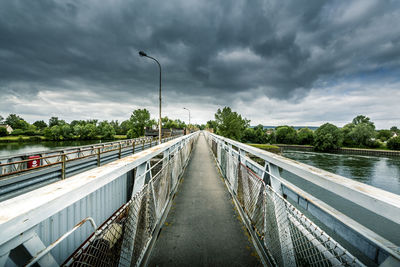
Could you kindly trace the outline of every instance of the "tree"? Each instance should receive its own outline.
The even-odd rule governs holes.
[[[127,134],[127,133],[131,127],[131,123],[130,120],[126,120],[122,122],[120,126],[121,130],[120,134]]]
[[[374,129],[370,124],[366,123],[362,123],[355,125],[355,126],[349,134],[354,141],[357,146],[362,147],[368,147],[371,142],[371,139],[374,138],[375,134],[375,130]]]
[[[4,117],[0,115],[0,124],[3,124]]]
[[[299,130],[297,135],[298,137],[298,144],[303,145],[312,145],[314,142],[314,132],[308,128],[303,128]]]
[[[244,118],[236,112],[233,112],[230,107],[225,107],[221,110],[222,109],[218,109],[217,113],[215,113],[215,120],[217,124],[217,134],[236,140],[241,140],[245,130],[249,125],[250,120]]]
[[[243,142],[247,143],[251,143],[264,144],[268,142],[268,138],[264,130],[264,129],[263,125],[259,125],[252,128],[249,128],[245,129],[243,136],[241,140]]]
[[[133,132],[133,137],[139,137],[144,135],[145,131],[145,127],[151,127],[150,112],[146,109],[136,109],[138,110],[134,110],[130,118],[131,128]]]
[[[60,126],[65,124],[67,123],[63,120],[61,120],[57,117],[51,117],[49,120],[49,127],[58,126]]]
[[[342,134],[338,127],[334,125],[329,123],[326,123],[321,126],[315,131],[315,142],[314,140],[315,149],[321,151],[327,151],[339,148],[341,146],[342,142],[343,139]]]
[[[0,137],[7,136],[8,134],[7,129],[4,127],[0,127]]]
[[[25,130],[29,127],[29,123],[28,123],[22,118],[15,114],[11,114],[6,118],[5,123],[12,127],[15,131],[15,129],[20,129]]]
[[[354,125],[363,124],[361,123],[367,124],[374,128],[375,129],[374,123],[370,121],[370,118],[363,115],[359,115],[354,118],[353,118],[352,122]]]
[[[276,142],[282,144],[296,144],[297,142],[297,134],[296,130],[292,127],[286,125],[284,126],[278,126],[276,129]]]
[[[388,148],[394,150],[400,150],[400,136],[396,136],[398,137],[393,137],[388,140],[387,145]]]
[[[214,132],[216,132],[217,128],[217,122],[214,120],[211,120],[207,121],[205,128],[209,129],[213,129]]]
[[[106,121],[104,121],[100,123],[98,127],[99,129],[99,134],[100,134],[102,139],[104,139],[109,140],[114,139],[114,134],[115,136],[116,132],[113,126],[109,123]]]
[[[381,140],[383,142],[387,141],[388,140],[392,137],[393,134],[391,130],[379,130],[377,134],[377,138]]]
[[[399,127],[393,126],[390,128],[390,132],[391,131],[395,133],[400,134],[400,129],[397,128]]]
[[[42,130],[47,127],[47,125],[43,120],[40,120],[36,121],[32,124],[36,127],[38,128],[36,129]]]
[[[353,129],[354,129],[355,125],[354,123],[349,123],[345,125],[344,125],[342,129],[341,130],[343,138],[343,145],[346,146],[351,147],[355,146],[355,142],[350,134]]]

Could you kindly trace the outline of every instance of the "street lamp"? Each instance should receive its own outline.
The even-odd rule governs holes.
[[[190,114],[190,110],[184,107],[183,109],[187,110],[189,113],[189,124],[190,126],[190,121],[191,115]]]
[[[162,98],[161,97],[161,67],[160,63],[156,59],[152,57],[147,55],[145,52],[141,51],[139,51],[139,54],[140,56],[149,58],[153,60],[158,64],[159,70],[159,126],[158,124],[159,130],[159,144],[161,144],[161,121],[162,123],[161,116],[161,102]]]
[[[182,108],[186,110],[189,112],[189,123],[188,128],[190,124],[190,116],[191,118],[190,114],[190,110],[184,107]],[[189,131],[190,131],[190,130],[189,129]]]

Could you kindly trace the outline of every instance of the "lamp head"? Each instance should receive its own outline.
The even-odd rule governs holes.
[[[139,51],[139,55],[143,57],[143,56],[147,56],[147,54],[145,52],[141,51]]]

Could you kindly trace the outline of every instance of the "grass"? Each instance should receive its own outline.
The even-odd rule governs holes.
[[[278,146],[266,144],[248,144],[248,145],[264,150],[275,153],[279,153],[280,152],[280,148]]]

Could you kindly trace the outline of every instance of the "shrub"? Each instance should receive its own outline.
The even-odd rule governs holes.
[[[5,136],[9,135],[8,134],[8,133],[5,127],[0,127],[0,137]]]
[[[14,130],[13,130],[11,134],[12,136],[16,136],[23,135],[24,134],[24,130],[20,129],[16,129]]]
[[[343,138],[340,129],[334,125],[329,123],[326,123],[321,126],[315,131],[315,149],[319,151],[327,151],[339,148],[341,146]]]
[[[387,148],[391,149],[392,150],[400,150],[400,136],[396,136],[398,137],[393,137],[388,140],[387,144]]]

